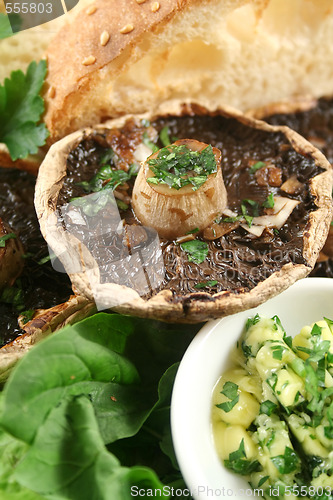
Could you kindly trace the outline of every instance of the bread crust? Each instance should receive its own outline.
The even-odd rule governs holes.
[[[228,104],[244,112],[283,100],[292,101],[308,96],[316,98],[333,94],[333,70],[328,61],[333,58],[333,5],[331,0],[289,1],[285,0],[146,0],[142,3],[132,0],[96,0],[92,5],[94,12],[85,8],[63,28],[50,46],[48,52],[49,74],[45,96],[47,107],[45,121],[51,133],[49,141],[53,142],[76,130],[131,112],[136,114],[156,109],[164,100],[179,99],[205,100],[215,107]]]
[[[91,282],[99,283],[99,276],[91,254],[84,245],[77,244],[78,240],[72,235],[68,235],[58,224],[55,212],[58,196],[66,174],[66,161],[68,154],[83,138],[89,136],[94,130],[88,129],[73,133],[52,146],[40,169],[36,187],[35,205],[40,224],[42,234],[52,248],[60,254],[69,254],[68,248],[79,252],[78,256],[84,268],[96,270],[94,277],[84,272],[71,274],[70,278],[76,289],[88,299],[104,302],[104,298],[115,297],[113,310],[121,313],[174,322],[195,323],[224,316],[255,307],[292,285],[295,281],[308,275],[315,263],[327,236],[332,216],[331,192],[332,188],[332,167],[322,153],[297,133],[284,126],[272,126],[264,122],[247,117],[235,110],[224,108],[219,110],[223,115],[235,118],[248,126],[271,132],[282,132],[297,152],[311,156],[324,171],[310,181],[310,190],[317,208],[309,214],[309,219],[303,237],[303,256],[308,265],[288,263],[248,292],[244,291],[233,292],[225,291],[211,295],[204,292],[191,293],[178,301],[173,301],[171,290],[163,290],[148,300],[143,299],[135,290],[112,283],[105,283],[96,286],[96,290],[92,293]],[[165,103],[156,115],[146,114],[137,118],[153,119],[163,114],[178,115],[194,112],[192,105],[178,102]],[[122,126],[130,115],[111,121],[95,129],[116,128]],[[73,239],[76,244],[66,247]]]
[[[63,27],[47,51],[48,73],[46,91],[46,99],[47,107],[45,117],[45,121],[51,134],[51,142],[66,135],[77,127],[72,124],[76,109],[80,107],[80,101],[84,99],[91,85],[96,85],[96,80],[103,79],[103,68],[112,62],[113,70],[108,74],[108,78],[113,77],[130,63],[136,61],[135,48],[139,43],[146,31],[156,32],[168,22],[175,14],[183,9],[189,4],[196,3],[200,0],[165,0],[158,2],[159,8],[153,12],[151,0],[139,4],[136,0],[96,0],[91,7],[85,8],[78,14],[74,22]],[[110,39],[104,46],[101,42],[101,37],[104,31],[109,34]],[[51,93],[51,99],[49,89],[54,89]],[[106,109],[106,117],[110,117]],[[88,64],[90,60],[95,62]]]
[[[20,170],[24,170],[34,175],[37,175],[38,169],[45,155],[40,151],[38,155],[31,155],[24,159],[20,159],[13,161],[10,156],[8,149],[4,143],[0,143],[0,164],[2,168],[15,168]]]

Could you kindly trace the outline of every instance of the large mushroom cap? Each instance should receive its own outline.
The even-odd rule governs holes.
[[[23,333],[14,340],[3,346],[0,350],[0,383],[4,382],[8,377],[13,367],[24,355],[33,346],[48,335],[58,330],[67,325],[75,323],[94,313],[95,309],[95,304],[82,296],[78,296],[72,295],[66,303],[62,303],[48,309],[43,309],[35,311],[34,316],[31,320],[24,324],[21,317],[19,321]]]
[[[77,290],[88,299],[95,300],[99,309],[110,308],[119,312],[168,321],[193,323],[224,316],[256,306],[282,291],[310,272],[326,239],[331,219],[332,170],[328,161],[315,147],[289,128],[274,126],[244,116],[235,110],[225,109],[210,111],[197,105],[169,102],[156,115],[126,116],[97,127],[76,132],[53,145],[40,168],[36,187],[35,204],[43,236],[62,262]],[[187,235],[185,240],[198,242],[205,248],[203,260],[198,261],[182,242],[166,241],[155,232],[140,225],[129,208],[115,209],[113,194],[128,205],[130,191],[119,189],[92,190],[87,206],[73,199],[84,194],[79,185],[91,188],[91,180],[108,150],[117,158],[118,167],[127,173],[131,159],[142,155],[142,136],[148,132],[156,143],[154,132],[166,127],[179,132],[178,139],[196,139],[206,143],[208,134],[212,145],[222,149],[224,180],[228,195],[228,212],[212,227],[211,234]],[[119,245],[122,251],[133,238],[134,242],[126,259],[121,252],[108,258],[110,247]],[[281,185],[293,175],[298,177],[294,194],[284,192]],[[113,217],[106,237],[103,223],[111,213]],[[85,240],[87,223],[94,232]],[[149,259],[149,271],[138,266]],[[245,196],[247,186],[252,186],[253,192]],[[253,204],[260,208],[258,214],[253,213]],[[242,211],[237,210],[242,203]]]

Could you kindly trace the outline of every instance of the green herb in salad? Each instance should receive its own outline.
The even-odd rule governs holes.
[[[326,486],[330,487],[333,470],[330,456],[333,445],[333,390],[331,379],[333,372],[333,358],[330,354],[333,348],[333,321],[325,319],[305,327],[294,337],[288,337],[278,317],[268,318],[257,315],[248,320],[233,356],[236,363],[234,367],[228,368],[227,377],[223,376],[224,387],[229,384],[229,408],[220,407],[215,403],[220,391],[219,383],[215,391],[212,411],[213,425],[217,425],[216,439],[222,439],[218,447],[224,464],[236,472],[245,475],[254,489],[262,487],[261,495],[268,499],[272,498],[272,490],[276,489],[278,498],[287,499],[291,491],[298,497],[298,491],[305,491],[303,496],[312,497],[309,493],[318,491],[316,498],[328,499]],[[239,386],[240,397],[235,410],[230,403],[235,395],[234,384]],[[249,463],[242,467],[241,461],[246,459],[252,462],[259,461],[258,469],[251,470]],[[228,441],[228,454],[219,446]],[[245,458],[245,447],[250,454]]]
[[[228,401],[215,405],[219,408],[225,412],[230,412],[234,406],[238,403],[239,400],[238,385],[232,382],[229,381],[224,384],[221,394],[225,395],[230,401]]]
[[[209,145],[201,151],[193,151],[185,145],[170,145],[159,150],[157,157],[148,159],[147,163],[154,174],[154,177],[147,178],[147,182],[155,184],[166,184],[170,187],[178,190],[187,185],[192,185],[193,190],[199,189],[207,180],[209,175],[217,171],[217,166],[215,156],[211,145]]]
[[[247,460],[246,457],[244,442],[243,438],[237,451],[235,451],[229,454],[229,459],[224,460],[224,465],[229,469],[241,475],[247,475],[259,469],[260,468],[260,464],[257,460],[253,461]]]

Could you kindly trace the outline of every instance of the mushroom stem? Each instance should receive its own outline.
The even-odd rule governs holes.
[[[180,237],[195,229],[201,231],[211,224],[226,207],[227,203],[227,195],[223,180],[221,168],[221,150],[198,141],[190,139],[182,139],[151,155],[143,164],[139,172],[134,185],[132,199],[132,205],[136,216],[143,225],[154,228],[160,236],[170,240]],[[206,155],[211,151],[211,157],[207,156],[209,163],[206,170],[203,161],[204,156],[199,159],[205,150]],[[189,158],[189,166],[184,166],[184,158]],[[159,160],[163,163],[161,167],[156,166]],[[195,161],[201,166],[196,168]]]

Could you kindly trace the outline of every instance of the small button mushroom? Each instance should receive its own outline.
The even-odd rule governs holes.
[[[141,167],[133,188],[132,205],[136,216],[143,225],[153,227],[161,237],[172,240],[184,235],[195,228],[201,231],[213,223],[216,217],[227,207],[227,195],[222,176],[222,171],[220,166],[221,158],[221,151],[207,144],[191,139],[183,139],[152,154]]]

